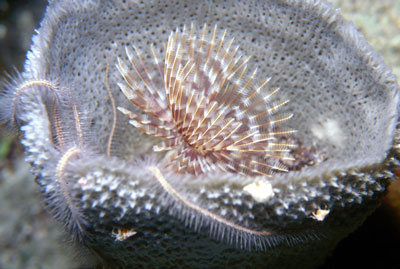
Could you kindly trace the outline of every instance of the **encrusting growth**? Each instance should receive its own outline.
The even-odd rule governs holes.
[[[233,40],[226,41],[226,31],[220,34],[215,26],[209,35],[205,25],[199,38],[196,34],[196,30],[193,24],[188,32],[185,27],[182,32],[177,30],[170,35],[166,46],[164,63],[159,61],[154,46],[150,47],[155,62],[147,65],[137,47],[132,51],[126,47],[126,52],[132,67],[131,70],[120,58],[118,68],[129,87],[124,84],[119,84],[123,93],[134,105],[146,114],[139,114],[118,106],[120,111],[131,119],[130,123],[140,130],[147,134],[165,139],[162,143],[153,147],[156,152],[172,150],[170,166],[176,171],[197,175],[218,169],[248,175],[270,175],[276,171],[288,171],[281,161],[293,159],[289,155],[291,144],[280,143],[278,137],[294,132],[283,128],[276,128],[278,124],[291,118],[293,114],[279,114],[275,113],[289,101],[273,102],[274,98],[279,89],[271,91],[266,90],[269,78],[257,83],[257,73],[248,71],[247,64],[250,58],[243,57],[239,52],[239,47],[233,47]]]

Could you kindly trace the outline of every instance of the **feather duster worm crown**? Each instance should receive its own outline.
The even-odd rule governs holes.
[[[118,68],[129,87],[124,84],[118,84],[125,96],[138,108],[147,114],[139,114],[120,107],[118,109],[131,119],[130,123],[147,134],[166,139],[153,147],[154,152],[172,150],[172,169],[197,175],[218,169],[248,175],[270,175],[276,171],[288,171],[280,160],[293,160],[289,155],[291,144],[279,142],[279,136],[294,132],[281,128],[277,128],[277,124],[291,118],[292,114],[277,114],[278,109],[289,101],[273,102],[279,87],[270,92],[266,90],[269,78],[264,79],[261,83],[256,83],[257,72],[249,72],[246,67],[250,57],[246,58],[239,54],[239,47],[233,47],[234,39],[226,40],[226,31],[220,34],[215,26],[209,35],[206,24],[199,35],[192,23],[189,31],[184,27],[183,31],[176,30],[170,34],[165,51],[165,62],[159,61],[153,45],[151,48],[154,60],[151,65],[146,64],[138,49],[134,48],[134,52],[127,48],[126,52],[132,67],[130,70],[120,58]]]

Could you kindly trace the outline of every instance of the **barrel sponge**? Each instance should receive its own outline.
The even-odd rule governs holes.
[[[323,1],[312,0],[188,1],[100,1],[55,0],[50,2],[27,58],[22,76],[5,97],[15,104],[13,114],[23,133],[22,141],[50,209],[76,239],[108,263],[123,266],[145,265],[180,266],[277,265],[281,268],[306,267],[320,264],[337,243],[357,226],[377,205],[398,164],[398,138],[396,129],[399,97],[396,78],[353,25],[342,18],[334,7]],[[136,47],[145,63],[152,63],[154,54],[163,57],[170,33],[194,24],[199,28],[207,26],[209,36],[217,24],[217,36],[226,35],[241,55],[252,56],[247,65],[248,70],[257,70],[256,81],[262,81],[270,77],[268,89],[280,89],[276,102],[290,100],[282,109],[282,113],[293,114],[293,118],[283,123],[282,130],[296,130],[295,136],[286,138],[297,145],[298,155],[304,162],[285,173],[274,174],[270,177],[252,177],[229,172],[206,173],[194,178],[189,174],[171,172],[163,166],[164,155],[153,152],[152,148],[159,139],[144,134],[129,124],[128,119],[116,110],[116,106],[134,109],[117,85],[124,82],[117,65],[118,60],[130,62],[124,48]],[[34,82],[48,80],[47,84]]]

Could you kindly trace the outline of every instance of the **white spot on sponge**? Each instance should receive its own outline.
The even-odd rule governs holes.
[[[323,221],[330,212],[330,210],[319,209],[315,212],[313,212],[311,217],[316,220],[319,221]]]
[[[314,125],[311,127],[311,131],[315,137],[316,137],[321,140],[327,140],[333,144],[338,145],[336,146],[342,147],[344,144],[345,139],[345,135],[339,124],[337,120],[327,118],[329,119],[325,119],[319,123]]]
[[[266,202],[269,199],[274,195],[272,188],[272,186],[269,182],[265,181],[257,181],[246,185],[243,189],[243,190],[252,196],[254,200],[260,203]]]

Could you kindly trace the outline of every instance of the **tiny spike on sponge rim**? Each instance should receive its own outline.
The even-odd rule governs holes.
[[[257,71],[249,72],[247,66],[250,57],[246,58],[239,54],[239,48],[233,46],[234,40],[226,40],[226,31],[219,33],[216,26],[209,33],[206,24],[198,34],[193,24],[188,31],[185,26],[183,31],[176,30],[170,34],[165,51],[164,61],[159,61],[153,45],[151,49],[154,59],[152,63],[145,63],[144,58],[138,49],[125,48],[131,67],[131,69],[119,58],[117,67],[126,82],[118,84],[126,97],[145,114],[134,113],[124,108],[118,108],[123,114],[131,119],[130,123],[140,130],[147,134],[165,139],[161,144],[153,146],[153,150],[158,152],[172,150],[173,154],[167,154],[171,159],[168,165],[177,172],[198,175],[218,169],[253,176],[261,175],[270,176],[275,172],[286,172],[287,168],[282,164],[280,160],[292,160],[289,154],[290,150],[294,145],[279,142],[278,136],[292,133],[295,131],[277,128],[277,124],[290,119],[292,114],[277,114],[278,110],[289,101],[273,102],[278,89],[269,92],[266,88],[269,78],[265,79],[260,83],[256,83]]]

